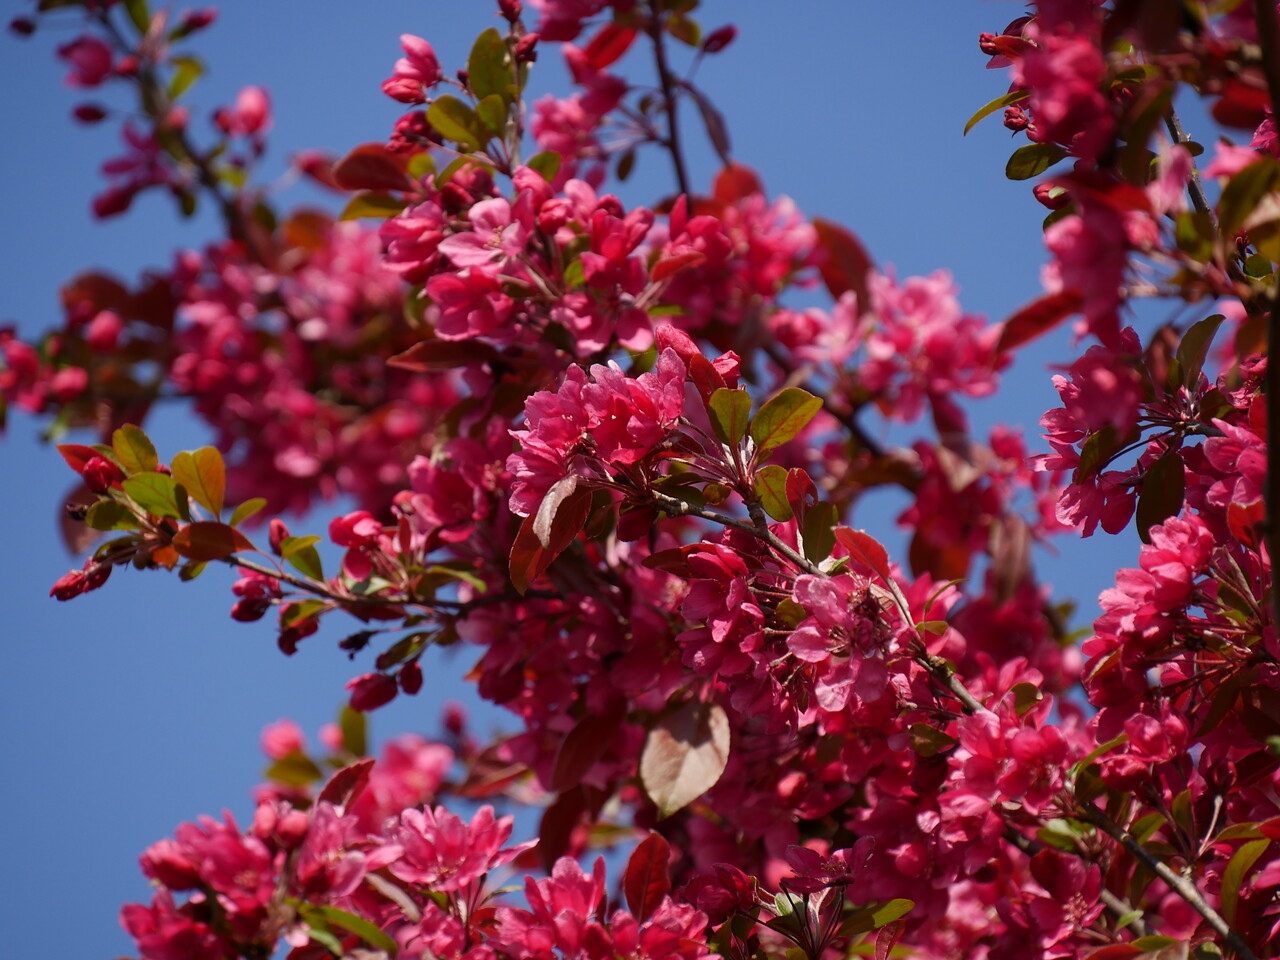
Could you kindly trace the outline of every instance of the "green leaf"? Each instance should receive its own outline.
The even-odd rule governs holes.
[[[370,921],[332,906],[320,905],[319,909],[329,924],[343,929],[358,936],[371,946],[391,956],[395,956],[399,948],[396,941]]]
[[[310,940],[325,947],[336,957],[344,957],[346,953],[341,940],[330,931],[319,927],[314,924],[307,924],[306,931]]]
[[[455,158],[446,165],[443,170],[436,174],[433,180],[434,186],[438,189],[443,188],[462,167],[470,162],[468,158],[460,156]]]
[[[122,504],[114,500],[101,500],[90,506],[85,518],[85,523],[92,529],[101,531],[118,530],[135,530],[139,529],[138,525],[130,511]]]
[[[434,173],[436,169],[434,160],[429,152],[424,151],[413,155],[409,160],[405,172],[416,181],[424,175]]]
[[[476,113],[459,99],[450,95],[445,95],[438,98],[432,103],[427,112],[428,123],[448,139],[454,141],[468,150],[480,150],[489,137]]]
[[[124,0],[124,6],[132,23],[140,34],[146,34],[150,28],[151,18],[146,0]]]
[[[1219,219],[1222,231],[1229,237],[1257,208],[1262,198],[1276,188],[1280,173],[1280,165],[1271,157],[1264,156],[1247,166],[1231,177],[1223,189],[1218,204]]]
[[[553,182],[559,171],[562,161],[560,154],[554,151],[543,151],[529,158],[526,165],[537,172],[548,182]]]
[[[307,535],[305,536],[291,536],[283,538],[280,543],[280,554],[282,558],[287,559],[298,552],[319,542],[322,538],[317,535]]]
[[[779,465],[771,464],[761,468],[755,473],[754,480],[755,491],[766,513],[774,520],[784,522],[795,516],[786,494],[787,469]]]
[[[343,748],[347,752],[358,757],[364,757],[367,753],[367,718],[364,714],[351,709],[348,705],[344,705],[340,711],[338,724],[342,735]]]
[[[199,59],[189,56],[174,56],[171,61],[175,69],[169,83],[168,94],[170,100],[178,100],[204,72],[204,65]]]
[[[478,36],[468,57],[468,84],[475,97],[482,101],[492,96],[498,97],[505,115],[505,106],[514,99],[514,78],[509,50],[506,42],[496,28],[489,28]]]
[[[739,389],[719,388],[713,392],[708,403],[708,407],[713,428],[720,442],[735,447],[745,435],[750,418],[751,400],[750,395],[744,390]]]
[[[1059,145],[1048,142],[1028,144],[1013,152],[1006,165],[1006,177],[1012,180],[1025,180],[1040,174],[1067,155],[1067,151]]]
[[[836,543],[834,528],[839,518],[836,506],[828,502],[819,502],[804,513],[801,534],[803,542],[803,551],[805,556],[815,563],[820,563],[829,557]]]
[[[304,786],[323,777],[323,771],[308,757],[297,750],[271,763],[264,775],[267,779],[292,786]]]
[[[1215,314],[1192,325],[1183,336],[1176,351],[1175,361],[1170,370],[1170,386],[1175,385],[1174,376],[1176,366],[1177,374],[1176,384],[1185,385],[1194,389],[1198,381],[1210,346],[1217,331],[1225,318],[1220,314]]]
[[[1131,942],[1132,946],[1144,952],[1153,953],[1182,942],[1176,938],[1164,935],[1153,934],[1137,938]]]
[[[354,194],[339,215],[339,220],[350,220],[362,218],[386,219],[402,212],[408,204],[406,200],[397,198],[385,193],[370,191]]]
[[[821,399],[796,386],[785,389],[768,401],[751,420],[749,430],[758,452],[762,453],[774,449],[796,436],[822,407]]]
[[[1150,543],[1150,528],[1177,514],[1181,509],[1183,503],[1185,482],[1185,471],[1182,459],[1177,450],[1170,450],[1158,459],[1147,471],[1144,477],[1136,509],[1136,520],[1138,532],[1144,543]]]
[[[958,741],[930,724],[922,723],[914,723],[909,730],[912,748],[917,755],[923,758],[932,757],[955,746]]]
[[[1123,914],[1117,918],[1115,930],[1120,930],[1134,922],[1143,916],[1144,911],[1140,909],[1136,909]]]
[[[875,928],[880,928],[908,914],[915,906],[914,900],[898,898],[886,902],[873,910],[872,917]]]
[[[324,580],[322,561],[314,546],[308,544],[299,547],[286,557],[288,563],[306,576],[317,581]]]
[[[188,582],[195,579],[200,576],[207,567],[207,563],[203,562],[189,562],[182,565],[179,569],[179,577],[182,582]]]
[[[1220,895],[1221,913],[1228,924],[1234,924],[1240,889],[1247,873],[1271,843],[1270,839],[1264,838],[1245,843],[1234,853],[1223,874]]]
[[[145,433],[138,427],[132,424],[126,424],[112,434],[112,448],[119,463],[126,475],[155,470],[159,462],[155,447]]]
[[[1010,106],[1028,98],[1029,90],[1019,90],[1007,94],[991,101],[974,113],[965,125],[963,132],[965,136],[978,122],[996,111]]]
[[[1109,423],[1088,437],[1082,446],[1079,461],[1073,477],[1073,482],[1078,483],[1096,474],[1106,465],[1121,446],[1115,426]]]
[[[476,112],[488,131],[499,137],[503,136],[505,131],[508,117],[507,103],[499,96],[495,94],[481,99],[476,107]]]
[[[133,502],[149,513],[157,516],[182,519],[189,513],[185,492],[180,492],[178,484],[173,477],[155,472],[139,472],[125,479],[121,485],[124,492]]]
[[[216,515],[220,515],[224,501],[226,478],[225,464],[219,451],[210,445],[191,452],[179,452],[173,459],[171,466],[173,476],[197,502]]]
[[[246,500],[237,506],[230,517],[229,523],[234,526],[240,524],[266,507],[267,503],[266,498],[256,497]]]

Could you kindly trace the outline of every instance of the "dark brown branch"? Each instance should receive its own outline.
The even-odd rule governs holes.
[[[656,66],[668,121],[668,131],[664,143],[672,157],[679,192],[687,198],[691,197],[691,193],[680,141],[675,86],[667,61],[663,34],[662,15],[656,2],[652,6],[647,29],[652,39]]]

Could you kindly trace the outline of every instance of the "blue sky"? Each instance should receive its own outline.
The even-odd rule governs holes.
[[[4,508],[0,582],[6,608],[0,635],[0,723],[8,746],[0,815],[10,831],[0,893],[7,916],[6,954],[110,958],[133,950],[115,919],[120,903],[150,897],[135,857],[181,821],[226,808],[248,821],[250,788],[261,779],[258,730],[284,715],[296,718],[310,734],[334,715],[346,679],[370,666],[350,663],[334,644],[340,629],[307,641],[292,661],[277,653],[270,624],[242,625],[229,620],[231,576],[215,569],[193,585],[156,573],[117,571],[106,589],[64,605],[47,598],[51,582],[80,560],[68,557],[55,536],[55,518],[73,477],[52,447],[39,443],[40,424],[15,411],[0,447],[0,501]],[[736,158],[758,169],[771,193],[790,195],[803,211],[844,223],[860,235],[879,264],[893,264],[900,277],[946,267],[957,277],[965,309],[1000,320],[1039,292],[1041,210],[1026,185],[1005,181],[1002,167],[1014,144],[995,118],[961,137],[968,115],[1007,88],[1005,73],[986,70],[975,39],[981,30],[999,31],[1022,7],[971,0],[933,0],[920,4],[779,4],[771,0],[705,3],[700,19],[707,29],[732,19],[742,29],[734,46],[705,63],[698,78],[728,118]],[[88,212],[101,160],[118,152],[114,125],[83,129],[68,119],[78,94],[64,87],[52,50],[77,32],[65,21],[26,41],[0,37],[0,82],[6,146],[0,153],[0,191],[7,228],[0,238],[0,319],[30,336],[59,321],[57,287],[91,265],[132,277],[149,266],[164,266],[180,246],[198,246],[217,232],[205,216],[180,222],[165,197],[146,198],[125,218],[95,224]],[[203,108],[226,103],[247,83],[269,87],[277,115],[265,172],[279,175],[291,153],[311,146],[340,153],[355,143],[385,138],[400,110],[378,90],[399,53],[398,34],[416,33],[432,41],[447,71],[461,66],[474,35],[494,22],[489,2],[230,0],[216,25],[194,45],[211,66],[192,97]],[[1062,553],[1037,561],[1058,594],[1080,599],[1082,626],[1117,566],[1134,562],[1136,535],[1058,543]],[[971,406],[979,426],[1003,419],[1037,437],[1036,421],[1056,400],[1044,364],[1069,357],[1065,332],[1018,360],[997,400]],[[434,732],[445,698],[475,699],[457,679],[471,665],[466,651],[438,660],[423,693],[374,715],[378,738],[409,730]],[[165,456],[206,443],[204,428],[173,408],[148,426]],[[650,151],[621,195],[627,203],[644,203],[670,190],[667,158]],[[705,187],[716,167],[699,129],[689,124],[693,181]],[[563,71],[547,49],[531,84],[536,91],[563,90]],[[887,530],[899,504],[869,502],[857,520]],[[629,76],[649,77],[639,44],[621,67]],[[500,715],[476,708],[480,732],[503,721]],[[326,514],[307,527],[323,532]]]

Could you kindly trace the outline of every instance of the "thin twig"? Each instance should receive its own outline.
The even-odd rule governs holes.
[[[1257,960],[1255,955],[1241,937],[1204,898],[1194,884],[1174,871],[1148,851],[1126,830],[1115,823],[1104,813],[1091,804],[1083,804],[1078,814],[1081,818],[1102,830],[1118,842],[1197,911],[1236,953],[1241,960]]]
[[[1211,207],[1209,203],[1200,178],[1199,170],[1193,162],[1190,178],[1187,189],[1193,205],[1198,212],[1209,215],[1212,220]],[[1165,118],[1166,126],[1173,140],[1177,144],[1184,145],[1190,142],[1190,138],[1186,133],[1175,110],[1171,108]]]
[[[1103,903],[1118,919],[1127,917],[1135,913],[1140,914],[1127,923],[1139,937],[1148,935],[1149,931],[1141,910],[1137,910],[1126,900],[1103,887],[1098,897]],[[1047,848],[1038,842],[1024,835],[1011,825],[1007,825],[1004,834],[1006,840],[1030,857]],[[1075,854],[1082,859],[1086,858],[1077,850]]]
[[[672,158],[679,190],[687,199],[691,194],[680,142],[677,112],[677,99],[674,85],[667,61],[663,35],[662,16],[656,2],[652,6],[647,30],[652,38],[656,66],[668,121],[668,132],[664,142]]]

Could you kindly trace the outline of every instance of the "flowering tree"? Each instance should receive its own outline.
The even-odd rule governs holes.
[[[173,15],[131,2],[42,3],[83,16],[84,32],[58,49],[74,85],[131,92],[138,107],[94,212],[115,217],[142,192],[167,190],[183,211],[214,204],[226,235],[132,285],[89,273],[65,289],[66,325],[36,345],[0,333],[4,402],[99,434],[58,448],[85,488],[68,517],[102,538],[51,590],[62,601],[102,587],[116,567],[164,568],[192,580],[212,565],[235,568],[233,619],[272,619],[284,655],[336,617],[361,622],[340,646],[371,661],[317,757],[287,722],[263,735],[272,765],[250,824],[204,818],[143,853],[154,900],[125,907],[121,919],[145,958],[297,956],[511,957],[1008,956],[1274,955],[1280,947],[1275,604],[1269,426],[1280,421],[1266,359],[1277,305],[1280,169],[1271,105],[1280,94],[1274,5],[1047,0],[979,45],[1010,86],[969,121],[996,114],[1022,139],[1005,170],[1047,208],[1045,295],[998,325],[965,313],[947,274],[895,278],[841,225],[805,216],[730,157],[726,122],[697,84],[697,68],[735,40],[732,26],[703,32],[696,2],[498,2],[499,20],[446,70],[429,41],[409,34],[382,91],[408,108],[387,141],[298,161],[300,173],[344,196],[340,215],[279,210],[253,173],[272,120],[266,93],[252,86],[214,116],[216,140],[198,138],[181,98],[200,69],[184,46],[214,19],[206,11]],[[483,744],[454,716],[443,738],[404,737],[368,757],[362,714],[421,690],[436,646],[474,645],[478,691],[519,719],[517,734]],[[1033,459],[1011,429],[974,436],[959,398],[995,394],[1001,371],[1024,345],[1075,316],[1085,347],[1054,381],[1062,403],[1042,418],[1051,453]],[[1143,542],[1078,649],[1032,565],[1032,545],[1068,531],[1117,533],[1134,524]],[[218,444],[161,458],[142,426],[157,399],[177,394],[213,427]],[[897,558],[857,525],[861,495],[883,486],[904,491],[909,548]],[[640,163],[669,165],[673,187],[650,207],[626,208],[605,186]],[[679,115],[693,111],[724,165],[709,186],[690,182]],[[343,558],[330,570],[298,517],[340,492],[358,503],[325,531]],[[1172,106],[1177,92],[1204,97],[1228,136],[1208,149],[1188,136]],[[561,55],[576,85],[570,97],[531,97],[538,59]],[[541,807],[537,844],[510,844],[512,824],[488,804],[515,801]],[[632,47],[648,48],[652,75],[634,82],[611,70]],[[637,842],[613,888],[595,850]],[[523,901],[492,890],[490,872],[527,871]],[[879,417],[914,439],[889,447],[867,425]],[[796,307],[796,289],[820,281],[831,303]],[[1150,322],[1140,300],[1173,303],[1172,320]]]

